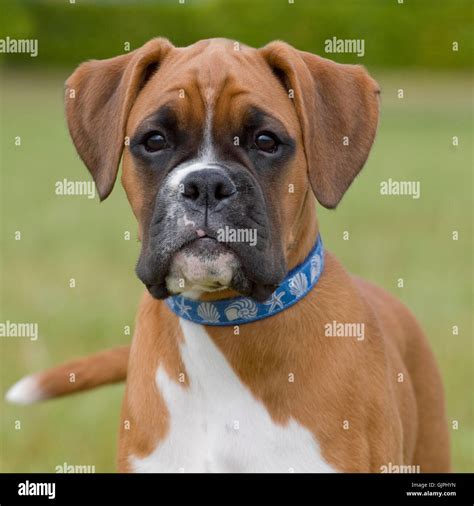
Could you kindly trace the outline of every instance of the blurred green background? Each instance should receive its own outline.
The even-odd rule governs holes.
[[[450,423],[458,420],[458,429],[451,430],[454,470],[474,471],[472,276],[472,44],[473,13],[471,1],[369,0],[331,2],[296,0],[292,5],[286,0],[202,0],[138,2],[77,2],[73,4],[61,1],[3,2],[0,38],[37,38],[40,55],[0,55],[1,111],[1,321],[38,322],[41,336],[35,343],[23,338],[0,338],[0,389],[2,393],[21,376],[81,355],[131,341],[123,327],[132,326],[142,287],[132,271],[139,252],[135,223],[120,185],[103,205],[81,196],[57,197],[54,192],[57,180],[83,180],[89,178],[69,139],[62,110],[63,83],[77,64],[86,59],[110,57],[122,53],[127,41],[133,50],[155,35],[167,36],[175,45],[186,45],[204,37],[224,36],[258,47],[274,39],[283,39],[298,48],[324,55],[324,41],[330,37],[365,39],[365,57],[343,54],[325,55],[339,62],[363,63],[382,86],[382,112],[378,136],[369,161],[336,212],[318,209],[325,246],[334,251],[348,269],[381,285],[403,300],[419,318],[432,344],[444,378]],[[119,385],[30,407],[10,406],[0,400],[0,471],[53,472],[58,464],[94,465],[97,472],[113,471],[123,385]],[[379,195],[380,182],[389,179],[421,182],[421,199]],[[404,278],[405,288],[397,288],[397,278]],[[452,241],[452,231],[459,231],[459,241]],[[124,240],[126,230],[132,233],[132,241]],[[343,232],[350,232],[350,241],[343,241]],[[76,288],[69,288],[70,277],[76,280]],[[452,137],[459,137],[459,146],[453,146]],[[459,335],[453,335],[452,326],[459,326]],[[398,98],[398,89],[404,89],[404,99]],[[21,136],[21,146],[15,146],[15,137]],[[459,51],[453,51],[453,42],[459,42]],[[21,240],[15,240],[16,231],[21,231]]]

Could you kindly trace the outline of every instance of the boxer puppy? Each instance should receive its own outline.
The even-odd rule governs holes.
[[[111,193],[123,157],[122,182],[138,223],[141,251],[135,272],[147,288],[140,304],[132,346],[94,355],[24,379],[9,392],[9,400],[26,403],[127,378],[119,442],[119,471],[150,472],[383,472],[385,468],[437,472],[449,471],[449,445],[442,386],[437,367],[425,336],[409,311],[385,291],[348,274],[331,253],[323,251],[314,201],[334,209],[367,159],[376,131],[379,107],[379,87],[362,66],[341,65],[276,41],[259,50],[223,39],[204,40],[185,48],[175,48],[166,39],[154,39],[131,53],[102,61],[90,61],[81,65],[68,80],[66,94],[67,121],[76,149],[95,180],[101,201]],[[254,240],[221,240],[222,230],[236,238],[247,232]],[[75,384],[66,381],[71,371],[77,375]]]

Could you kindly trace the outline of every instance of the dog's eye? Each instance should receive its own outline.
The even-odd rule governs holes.
[[[147,136],[144,140],[143,144],[146,151],[150,152],[154,152],[159,151],[168,147],[167,142],[165,138],[161,133],[157,132],[153,132]]]
[[[277,151],[279,143],[278,139],[272,134],[268,132],[262,132],[257,135],[255,139],[255,147],[261,151],[268,153],[273,153]]]

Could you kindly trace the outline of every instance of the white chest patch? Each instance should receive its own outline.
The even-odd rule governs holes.
[[[274,423],[265,407],[240,380],[221,352],[215,345],[203,326],[181,319],[180,324],[185,338],[181,349],[182,359],[188,375],[189,385],[185,387],[169,377],[161,367],[156,372],[156,384],[167,405],[169,413],[169,430],[165,438],[150,455],[144,458],[130,457],[131,468],[137,472],[336,472],[322,458],[316,441],[311,432],[292,419],[286,426]]]

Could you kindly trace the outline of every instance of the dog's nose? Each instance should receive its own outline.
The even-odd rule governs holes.
[[[196,172],[192,172],[185,177],[182,183],[182,196],[188,205],[195,208],[203,208],[214,209],[221,204],[226,205],[231,197],[236,193],[236,187],[232,181],[223,170],[217,169],[203,169]]]

